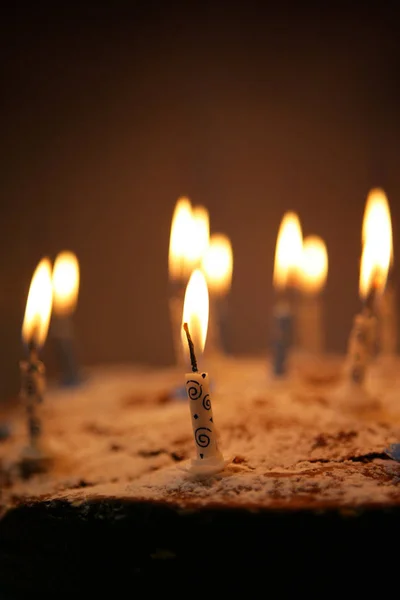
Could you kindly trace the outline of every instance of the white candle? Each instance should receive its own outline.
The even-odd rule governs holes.
[[[326,281],[328,270],[328,255],[324,241],[320,238],[316,236],[309,236],[304,239],[302,254],[300,277],[302,294],[299,303],[298,321],[299,343],[300,349],[311,355],[317,356],[321,354],[324,348],[324,338],[323,313],[321,293]]]
[[[181,197],[177,201],[172,219],[169,250],[169,280],[170,284],[169,305],[173,337],[173,345],[177,364],[182,366],[184,362],[183,358],[180,331],[185,288],[189,278],[194,269],[199,266],[209,242],[209,219],[208,212],[203,206],[192,207],[190,200],[186,197]]]
[[[46,339],[52,308],[52,286],[50,261],[46,258],[41,261],[36,269],[31,282],[22,329],[23,339],[28,349],[28,360],[21,362],[21,375],[22,381],[21,396],[26,406],[28,423],[29,445],[24,453],[25,458],[42,460],[43,456],[40,442],[42,431],[40,418],[38,412],[39,405],[42,403],[45,386],[45,381],[44,377],[45,371],[43,363],[39,360],[38,353]]]
[[[196,476],[207,476],[222,470],[229,461],[225,460],[219,448],[217,431],[215,426],[209,387],[209,374],[204,372],[199,372],[195,350],[195,344],[201,353],[204,348],[207,335],[209,306],[207,285],[203,273],[199,270],[195,270],[190,279],[186,290],[183,314],[183,341],[187,343],[192,371],[185,374],[186,388],[189,402],[190,412],[197,458],[192,460],[189,469]],[[190,329],[193,334],[193,341],[190,333]]]
[[[74,331],[71,317],[75,310],[78,298],[80,273],[78,260],[74,253],[63,251],[56,258],[52,274],[53,290],[53,315],[51,327],[51,332],[54,342],[57,360],[59,365],[61,385],[72,386],[81,383],[81,376],[76,352]]]
[[[365,378],[368,365],[376,352],[377,336],[377,322],[375,312],[376,302],[385,287],[389,265],[391,240],[384,236],[381,237],[375,234],[369,234],[364,243],[360,268],[359,292],[364,305],[362,311],[355,319],[349,341],[347,368],[347,377],[350,382],[360,388],[364,387]],[[375,228],[370,231],[375,232]]]
[[[362,242],[372,244],[377,248],[382,248],[385,253],[387,249],[390,245],[390,269],[393,270],[393,238],[390,209],[388,200],[383,190],[378,188],[371,190],[368,196],[365,209],[362,236]],[[376,308],[379,325],[379,350],[382,356],[386,358],[392,357],[396,354],[397,346],[397,322],[396,295],[393,280],[390,276],[394,273],[390,273],[384,291],[378,299]]]
[[[360,387],[364,387],[365,378],[368,365],[372,358],[374,351],[374,346],[376,339],[376,319],[374,315],[367,311],[359,314],[355,317],[349,340],[348,351],[348,377],[352,383]]]
[[[233,268],[233,255],[231,243],[228,237],[224,234],[216,233],[211,236],[209,245],[203,258],[202,265],[202,269],[206,278],[210,296],[210,313],[207,340],[207,355],[224,355],[229,349],[227,326],[228,316],[228,311],[227,298],[231,287]]]

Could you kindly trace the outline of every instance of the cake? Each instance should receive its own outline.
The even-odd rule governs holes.
[[[222,359],[207,367],[214,381],[213,408],[223,454],[232,460],[224,471],[206,479],[193,478],[184,467],[195,451],[187,402],[174,392],[185,381],[177,368],[153,370],[145,367],[119,367],[94,369],[80,388],[64,390],[50,386],[42,410],[44,437],[54,461],[48,472],[31,475],[20,470],[19,455],[26,441],[24,409],[15,402],[9,416],[14,434],[1,443],[0,586],[13,597],[25,597],[33,590],[57,599],[87,588],[94,594],[109,587],[115,592],[145,581],[148,590],[160,582],[192,580],[191,586],[210,576],[228,584],[239,580],[243,575],[271,590],[278,582],[280,591],[310,589],[321,580],[342,585],[348,575],[365,588],[383,572],[397,558],[390,545],[395,543],[400,509],[400,465],[388,456],[387,447],[400,440],[400,406],[397,393],[399,382],[398,368],[383,378],[382,365],[376,364],[369,383],[375,402],[352,410],[350,395],[339,407],[335,394],[342,371],[340,359],[333,357],[323,363],[307,363],[286,380],[271,379],[265,359]],[[358,581],[359,567],[363,569],[362,581]]]

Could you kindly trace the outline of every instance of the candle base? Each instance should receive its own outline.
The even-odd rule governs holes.
[[[20,454],[19,467],[23,478],[29,478],[31,475],[48,472],[53,462],[53,457],[43,446],[26,446]]]
[[[11,435],[11,428],[9,424],[7,423],[0,422],[0,442],[5,440],[8,439]]]
[[[398,443],[394,443],[389,446],[389,447],[385,449],[385,453],[391,458],[396,461],[400,461],[400,444]]]
[[[205,478],[224,470],[225,467],[232,461],[232,457],[225,459],[221,454],[220,456],[207,459],[193,459],[187,463],[181,466],[180,468],[196,478]]]
[[[332,399],[336,402],[340,403],[342,409],[348,412],[367,411],[379,408],[379,401],[368,392],[364,387],[352,382],[347,382],[338,388],[332,395]]]

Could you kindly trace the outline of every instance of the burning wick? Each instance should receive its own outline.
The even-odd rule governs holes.
[[[204,348],[207,333],[208,313],[208,297],[207,284],[203,274],[200,270],[194,270],[186,289],[183,316],[183,328],[180,330],[185,332],[189,353],[192,372],[185,374],[186,390],[189,402],[193,432],[197,457],[191,460],[187,470],[194,475],[200,477],[208,476],[221,471],[230,460],[225,460],[218,447],[217,434],[214,422],[209,387],[209,380],[208,373],[199,372],[193,341],[189,329],[189,322],[194,327],[195,339],[199,339],[200,351]],[[186,339],[182,332],[182,342]]]
[[[187,339],[189,348],[190,358],[191,363],[193,372],[198,372],[197,360],[195,355],[194,346],[189,330],[188,325],[187,323],[184,323],[183,326]]]

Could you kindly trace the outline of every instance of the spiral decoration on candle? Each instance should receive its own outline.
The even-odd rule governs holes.
[[[210,410],[211,408],[211,400],[209,394],[206,394],[203,399],[202,403],[205,410]]]
[[[198,381],[192,380],[188,380],[186,384],[188,386],[187,389],[187,393],[190,399],[193,400],[198,400],[202,395],[202,386]]]
[[[204,432],[210,432],[211,434],[211,429],[210,429],[206,427],[200,427],[195,430],[195,438],[197,445],[203,448],[204,448],[208,447],[211,441],[210,436],[206,433]]]

